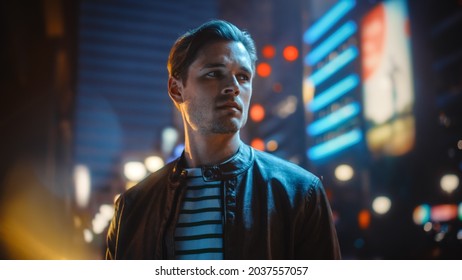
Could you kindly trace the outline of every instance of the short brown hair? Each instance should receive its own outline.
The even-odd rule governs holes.
[[[187,32],[176,40],[172,48],[169,55],[167,66],[168,71],[170,76],[182,80],[183,84],[186,84],[188,68],[196,58],[198,51],[205,45],[219,40],[241,42],[246,49],[250,57],[253,69],[257,58],[255,44],[249,33],[238,28],[234,25],[224,20],[211,20],[194,29]]]

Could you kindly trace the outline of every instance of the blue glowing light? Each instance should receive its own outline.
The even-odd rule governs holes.
[[[333,26],[351,10],[355,7],[357,1],[353,0],[340,0],[337,4],[333,6],[330,10],[325,13],[325,15],[318,20],[305,32],[303,37],[304,41],[308,44],[313,44],[329,30]]]
[[[461,220],[462,222],[462,202],[461,202],[458,207],[458,216],[459,220]]]
[[[329,62],[324,66],[316,71],[309,77],[307,78],[313,85],[315,87],[323,82],[356,58],[358,55],[358,50],[355,46],[351,46],[341,53],[335,58]]]
[[[343,42],[350,37],[357,31],[357,27],[356,23],[352,21],[349,21],[343,25],[336,31],[318,46],[311,51],[305,58],[305,63],[311,66],[315,65],[317,63],[325,57],[330,53]]]
[[[323,118],[317,120],[308,126],[307,129],[308,134],[312,136],[316,136],[332,129],[346,122],[359,114],[360,110],[360,106],[358,102],[353,102],[337,110]]]
[[[325,107],[347,93],[354,88],[359,84],[359,78],[357,74],[351,74],[326,90],[316,95],[312,101],[308,105],[310,111],[315,112]]]
[[[348,132],[337,137],[317,145],[310,148],[307,152],[308,158],[311,160],[318,160],[334,154],[339,152],[354,145],[358,143],[362,140],[363,136],[361,131],[358,127]]]
[[[427,204],[422,204],[415,208],[414,212],[413,213],[413,219],[416,224],[421,225],[422,225],[430,221],[431,219],[431,206]]]

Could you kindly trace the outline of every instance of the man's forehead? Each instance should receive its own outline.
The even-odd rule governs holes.
[[[223,63],[231,61],[240,63],[241,64],[248,64],[249,68],[251,65],[251,61],[250,56],[247,50],[241,42],[233,41],[217,41],[205,45],[200,49],[194,63],[206,64],[213,63]]]

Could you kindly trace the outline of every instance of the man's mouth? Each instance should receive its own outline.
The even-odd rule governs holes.
[[[220,109],[235,109],[239,111],[242,111],[242,106],[238,103],[234,101],[229,101],[227,102],[222,104],[217,107]]]

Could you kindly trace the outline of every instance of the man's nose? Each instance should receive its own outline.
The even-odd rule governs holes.
[[[223,89],[223,94],[232,94],[237,95],[240,93],[239,86],[239,82],[236,76],[231,76],[230,78],[226,80],[226,83]]]

